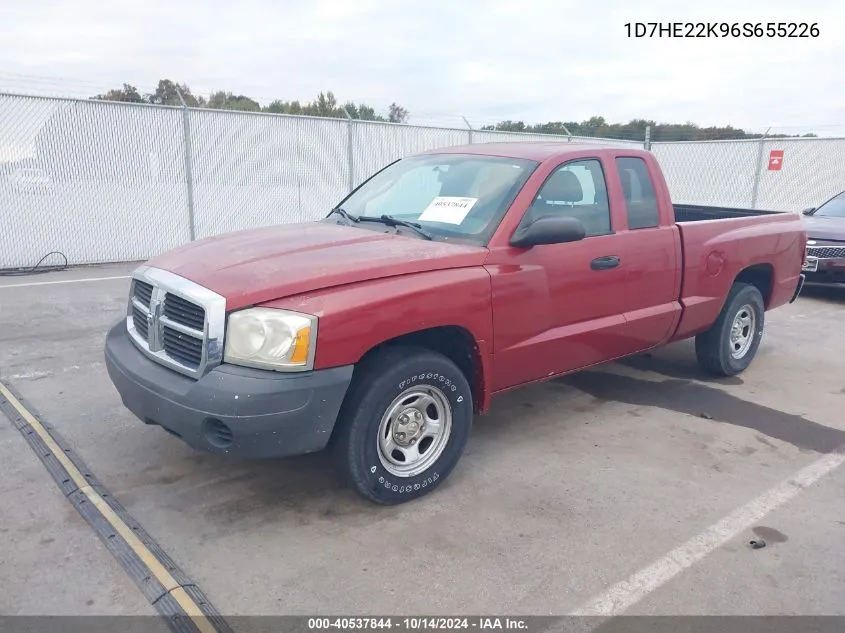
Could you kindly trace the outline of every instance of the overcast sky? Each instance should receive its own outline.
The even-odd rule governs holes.
[[[364,101],[382,110],[393,100],[407,107],[415,121],[464,115],[476,125],[510,118],[528,121],[579,120],[599,114],[614,122],[642,117],[663,121],[764,128],[770,126],[845,127],[845,39],[841,34],[845,8],[843,0],[711,0],[688,3],[664,0],[299,0],[206,0],[0,0],[0,90],[87,96],[127,82],[149,91],[162,76],[187,83],[195,94],[221,89],[252,96],[264,104],[275,98],[309,100],[321,90],[333,90],[340,100]],[[635,39],[626,36],[625,22],[816,22],[820,33],[816,38]]]

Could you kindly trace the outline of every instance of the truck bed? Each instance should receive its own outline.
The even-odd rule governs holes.
[[[682,278],[681,300],[684,311],[675,339],[692,336],[702,332],[715,321],[734,280],[755,281],[767,291],[763,293],[767,309],[777,307],[789,301],[798,283],[805,242],[803,226],[799,215],[791,213],[685,205],[674,205],[677,214],[686,219],[676,221],[684,263]],[[738,278],[740,271],[745,271],[744,276]],[[719,220],[710,223],[703,220]]]
[[[684,223],[711,220],[730,219],[746,217],[765,216],[783,213],[775,211],[712,206],[683,204],[673,204],[676,223]]]

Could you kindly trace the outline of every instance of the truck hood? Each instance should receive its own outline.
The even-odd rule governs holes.
[[[151,259],[147,264],[180,275],[225,297],[229,310],[335,286],[400,275],[453,268],[482,265],[488,252],[486,248],[431,241],[395,234],[392,229],[384,233],[379,225],[372,226],[373,230],[321,222],[311,222],[245,230],[199,240]]]
[[[803,218],[809,239],[839,241],[845,241],[845,218],[804,216]]]

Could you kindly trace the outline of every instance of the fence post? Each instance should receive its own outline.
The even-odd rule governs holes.
[[[647,152],[651,150],[651,126],[647,125],[645,129],[644,142],[644,148]]]
[[[348,181],[349,192],[351,192],[355,187],[354,161],[353,140],[353,119],[345,107],[342,109],[347,119],[347,155]]]
[[[768,128],[761,137],[760,140],[756,162],[752,193],[751,208],[756,209],[759,186],[761,175],[765,140],[771,128]]]
[[[567,135],[567,142],[571,142],[573,137],[571,133],[565,125],[561,124],[561,125],[563,129]]]
[[[466,118],[466,117],[462,116],[462,118],[468,129],[468,143],[471,144],[473,143],[473,128],[472,126]]]
[[[195,225],[195,214],[194,203],[191,152],[191,142],[189,112],[187,105],[180,91],[177,86],[176,91],[182,106],[185,171],[187,196],[189,227],[189,237],[190,241],[196,240]]]

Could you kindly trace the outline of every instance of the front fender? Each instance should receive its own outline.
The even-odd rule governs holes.
[[[315,364],[315,370],[355,364],[370,350],[382,343],[412,333],[437,327],[451,326],[463,328],[473,337],[476,347],[476,365],[482,372],[489,364],[488,342],[493,339],[493,327],[490,277],[486,270],[479,266],[404,275],[335,287],[264,303],[263,306],[289,309],[315,315],[319,318]]]

